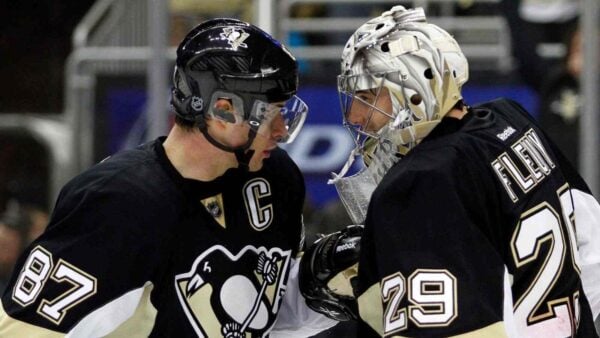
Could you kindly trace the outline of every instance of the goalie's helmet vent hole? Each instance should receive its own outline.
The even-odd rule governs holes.
[[[417,94],[415,94],[410,97],[410,102],[414,105],[418,105],[422,102],[422,98],[421,95]]]
[[[431,69],[432,68],[427,68],[424,72],[425,79],[426,78],[431,80],[432,78],[433,80],[433,73]]]

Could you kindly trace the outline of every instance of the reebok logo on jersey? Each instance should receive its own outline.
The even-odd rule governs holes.
[[[356,243],[352,242],[347,242],[349,243],[346,243],[337,247],[336,249],[336,253],[346,250],[350,249],[354,249],[356,247]]]
[[[504,141],[508,139],[508,137],[509,137],[517,131],[511,126],[507,126],[503,131],[503,132],[496,135],[500,140]]]

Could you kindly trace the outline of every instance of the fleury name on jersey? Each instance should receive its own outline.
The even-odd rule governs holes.
[[[504,152],[495,159],[491,164],[493,169],[497,174],[507,193],[513,202],[519,201],[517,195],[512,187],[517,185],[523,194],[531,190],[545,178],[550,175],[555,165],[539,138],[533,129],[529,129],[524,136],[511,145],[512,153],[508,152]],[[513,135],[506,131],[516,131],[511,127],[507,127],[503,133],[497,135],[499,139],[503,140],[506,135]],[[515,162],[516,161],[525,169],[525,173]]]

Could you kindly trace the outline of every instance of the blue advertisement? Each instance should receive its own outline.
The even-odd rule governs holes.
[[[332,86],[302,86],[298,94],[308,105],[310,109],[304,128],[293,143],[284,147],[298,165],[305,176],[308,199],[315,207],[319,207],[336,198],[337,194],[333,186],[327,184],[332,172],[338,172],[346,161],[354,145],[349,133],[341,124],[342,120],[336,88]],[[145,125],[144,113],[146,100],[145,86],[134,88],[131,84],[122,87],[116,81],[105,87],[98,99],[98,115],[104,117],[102,132],[97,138],[97,157],[102,158],[121,149],[134,146],[144,139]],[[463,94],[469,104],[475,104],[499,97],[507,97],[517,100],[529,111],[535,113],[537,108],[537,98],[532,90],[523,86],[483,86],[472,85],[464,87]]]

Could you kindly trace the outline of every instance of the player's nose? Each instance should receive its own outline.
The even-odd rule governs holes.
[[[277,142],[279,142],[287,136],[288,132],[283,116],[279,115],[275,116],[271,124],[271,137]]]
[[[346,118],[348,122],[354,125],[363,125],[366,120],[366,109],[364,109],[364,105],[356,102],[353,102],[348,111]]]

